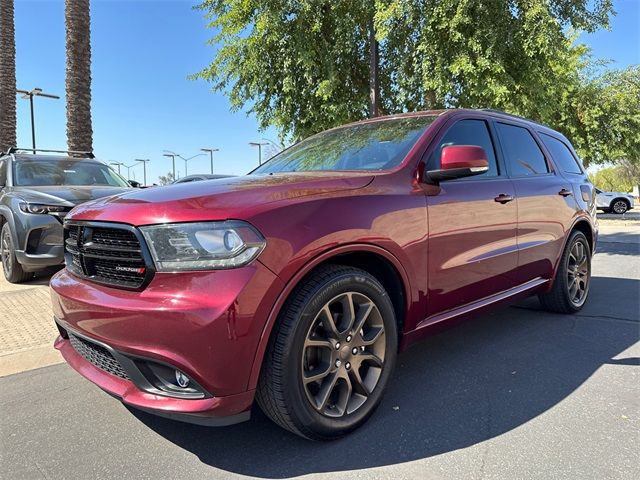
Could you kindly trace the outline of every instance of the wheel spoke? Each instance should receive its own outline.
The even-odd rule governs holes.
[[[305,384],[316,382],[328,376],[331,372],[331,365],[327,365],[324,370],[318,372],[317,368],[310,372],[303,372],[303,380]],[[306,374],[311,373],[311,376]]]
[[[359,368],[353,368],[349,373],[353,387],[354,391],[357,393],[368,397],[371,392],[364,383],[359,371]]]
[[[374,304],[371,302],[360,306],[356,317],[355,326],[353,330],[358,337],[360,331],[362,330],[366,322],[374,308]]]
[[[308,338],[305,342],[305,349],[308,348],[325,348],[333,350],[333,345],[329,340],[312,338]]]
[[[383,362],[377,355],[370,353],[365,352],[358,355],[358,364],[361,365],[364,363],[371,363],[374,367],[382,368]]]
[[[344,328],[340,328],[340,332],[348,331],[353,328],[354,323],[356,318],[355,309],[353,301],[353,293],[347,293],[340,298],[340,302],[342,305],[342,312],[343,317],[341,323]]]
[[[335,319],[332,312],[330,311],[328,303],[323,308],[320,313],[322,316],[322,324],[324,329],[327,334],[334,338],[338,338],[339,334],[336,326]]]
[[[353,389],[351,381],[348,375],[344,375],[339,378],[341,379],[340,386],[341,391],[336,404],[336,409],[338,414],[343,415],[347,411],[347,407],[351,398],[353,393]]]
[[[319,391],[315,399],[316,401],[316,407],[320,410],[324,409],[336,385],[337,381],[339,377],[338,373],[334,371],[329,375],[325,378]]]
[[[381,336],[383,335],[384,331],[384,327],[372,327],[369,331],[365,332],[365,335],[357,335],[354,342],[356,346],[370,346],[376,343]]]

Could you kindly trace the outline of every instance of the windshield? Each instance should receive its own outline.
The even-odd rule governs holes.
[[[321,133],[308,138],[280,153],[252,172],[252,174],[260,174],[280,172],[315,171],[386,170],[398,166],[421,135],[435,119],[435,116],[422,116],[418,117],[408,117],[350,126]]]
[[[89,186],[100,185],[118,187],[129,187],[128,183],[121,177],[106,165],[96,161],[76,160],[19,160],[14,163],[14,186],[57,186],[68,185]]]

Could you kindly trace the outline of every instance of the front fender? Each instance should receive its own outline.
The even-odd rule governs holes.
[[[378,254],[391,263],[400,275],[405,293],[411,292],[411,286],[409,276],[400,261],[390,252],[375,245],[363,243],[357,243],[331,248],[316,256],[295,273],[286,283],[279,295],[264,325],[262,333],[254,359],[247,389],[251,390],[256,389],[264,357],[273,328],[282,308],[290,294],[302,279],[317,266],[336,256],[343,254],[363,251]],[[408,293],[405,297],[405,309],[409,309],[412,300]]]

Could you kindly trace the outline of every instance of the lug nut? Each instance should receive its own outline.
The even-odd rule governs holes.
[[[360,350],[364,352],[365,350],[365,346],[361,346],[360,349]]]
[[[355,347],[352,350],[352,354],[355,355],[358,353],[358,349],[359,348]]]
[[[349,342],[352,340],[352,336],[350,335],[349,334],[346,338],[346,341]]]
[[[345,365],[345,367],[348,371],[351,367],[351,366],[350,362],[346,362]]]
[[[340,367],[342,363],[341,360],[337,359],[335,362],[335,366],[339,368]]]
[[[337,351],[340,347],[341,345],[338,341],[335,345],[335,348]]]

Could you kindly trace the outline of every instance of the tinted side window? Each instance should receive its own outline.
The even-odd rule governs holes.
[[[469,119],[457,122],[446,132],[434,154],[436,160],[432,168],[436,169],[440,167],[440,157],[442,149],[447,146],[454,145],[469,145],[480,146],[485,150],[489,164],[489,170],[480,177],[491,177],[498,176],[498,170],[494,147],[488,129],[486,122],[482,120],[473,120]]]
[[[2,187],[6,186],[7,176],[7,161],[5,158],[4,160],[0,160],[0,187]]]
[[[567,146],[561,141],[555,138],[545,134],[540,134],[540,137],[552,156],[555,162],[561,170],[567,173],[578,174],[582,174],[582,170],[577,161]]]
[[[506,161],[509,166],[511,175],[519,177],[545,174],[549,172],[544,156],[533,137],[527,129],[521,127],[500,123],[496,124]]]

